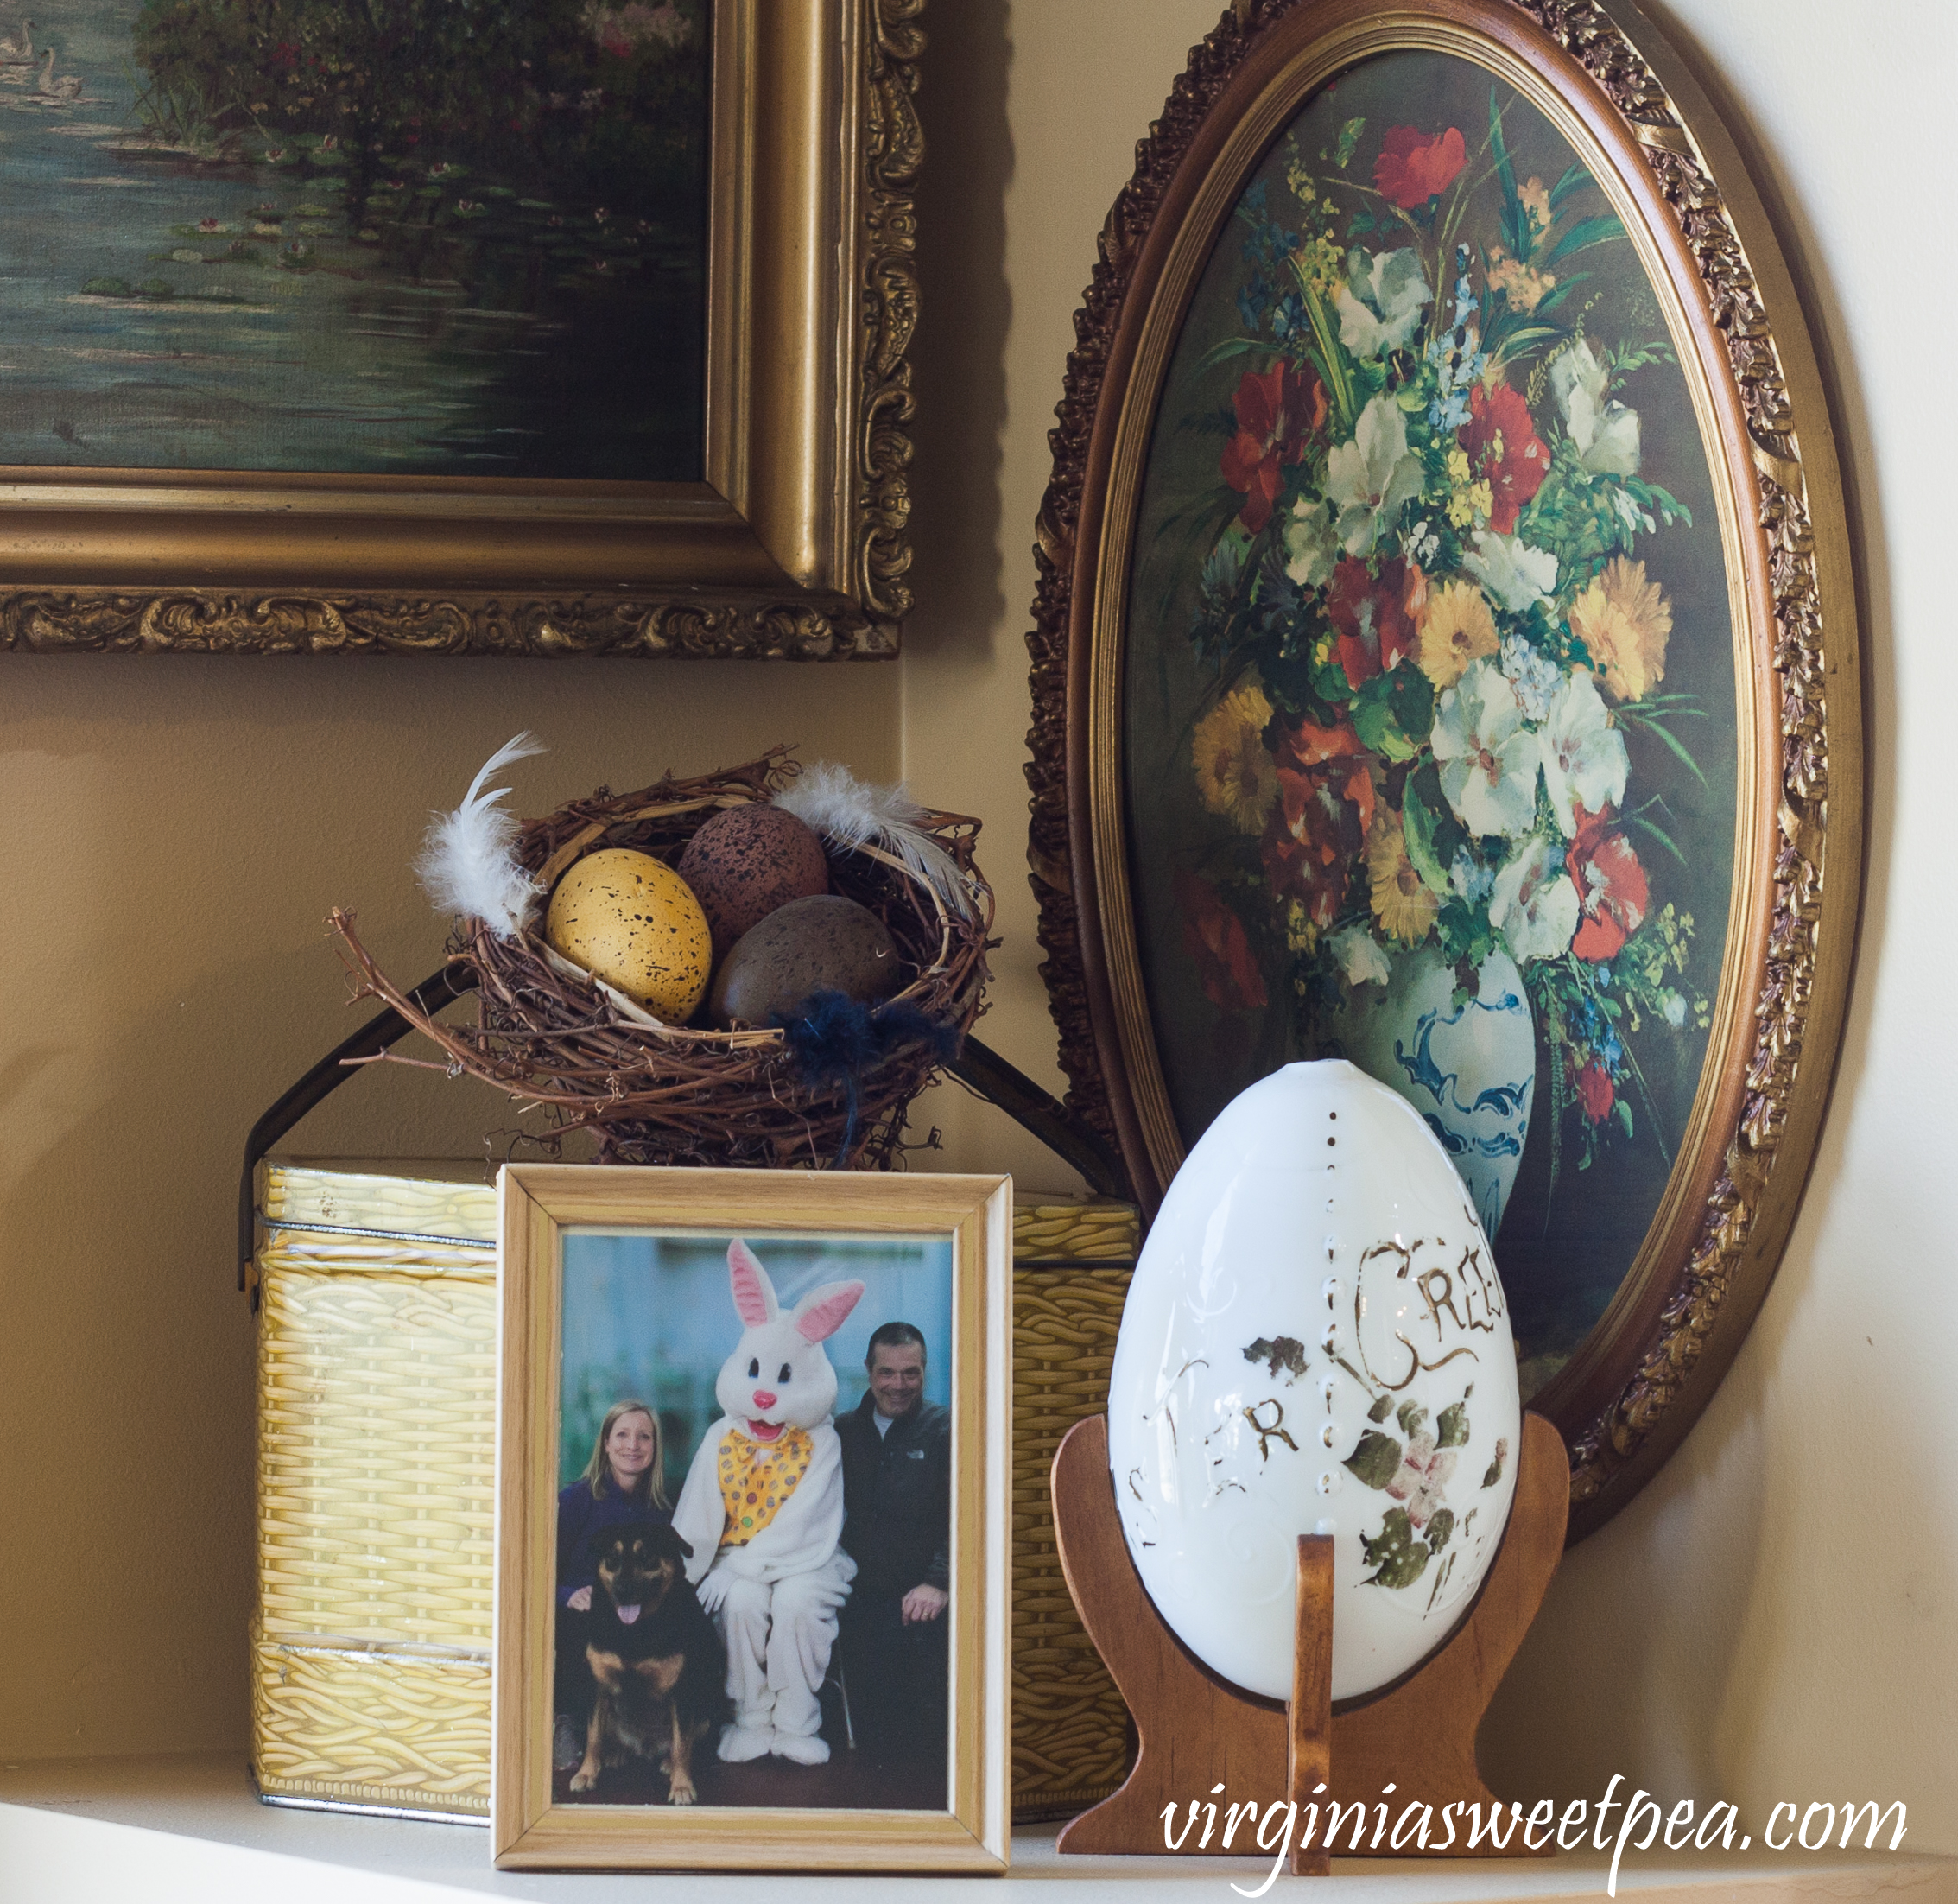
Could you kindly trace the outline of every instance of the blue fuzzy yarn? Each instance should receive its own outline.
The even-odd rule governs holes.
[[[790,1012],[771,1014],[769,1025],[783,1031],[785,1046],[799,1084],[812,1093],[844,1092],[846,1109],[846,1130],[834,1165],[841,1165],[853,1146],[858,1116],[859,1082],[901,1050],[923,1044],[937,1062],[948,1062],[959,1051],[960,1035],[908,1002],[872,1006],[832,988],[816,991]]]

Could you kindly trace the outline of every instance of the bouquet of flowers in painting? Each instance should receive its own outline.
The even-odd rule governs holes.
[[[1625,232],[1581,165],[1541,176],[1511,159],[1503,101],[1491,92],[1486,123],[1400,124],[1347,117],[1315,151],[1293,130],[1240,201],[1218,254],[1236,251],[1235,325],[1186,368],[1190,384],[1226,365],[1237,378],[1229,410],[1158,422],[1218,435],[1213,479],[1179,518],[1201,573],[1185,626],[1200,675],[1182,754],[1207,816],[1202,850],[1175,871],[1175,908],[1207,998],[1226,1014],[1289,1007],[1299,1047],[1340,1050],[1421,1103],[1495,1234],[1523,1148],[1541,1034],[1547,1042],[1553,1165],[1588,1168],[1608,1143],[1636,1139],[1651,1106],[1640,1070],[1641,1038],[1708,1018],[1693,973],[1695,921],[1668,886],[1684,859],[1657,784],[1642,787],[1635,758],[1700,779],[1692,724],[1705,710],[1668,677],[1674,618],[1668,538],[1693,516],[1654,471],[1627,380],[1674,356],[1642,277],[1629,312],[1591,267],[1602,253],[1629,251]]]

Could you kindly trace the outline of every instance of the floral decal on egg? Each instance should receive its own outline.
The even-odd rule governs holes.
[[[1376,1570],[1365,1583],[1397,1590],[1411,1586],[1424,1577],[1431,1560],[1441,1560],[1456,1529],[1456,1514],[1446,1503],[1446,1492],[1456,1469],[1459,1450],[1471,1437],[1467,1403],[1474,1387],[1470,1382],[1460,1400],[1442,1409],[1429,1427],[1428,1409],[1408,1402],[1393,1411],[1391,1395],[1381,1395],[1370,1413],[1370,1420],[1385,1421],[1391,1412],[1404,1441],[1377,1427],[1365,1431],[1342,1465],[1365,1485],[1385,1493],[1398,1504],[1385,1510],[1378,1533],[1360,1536],[1366,1563]],[[1455,1557],[1450,1553],[1434,1578],[1429,1598],[1431,1605],[1445,1586]],[[1471,1509],[1461,1527],[1465,1534],[1476,1510]]]

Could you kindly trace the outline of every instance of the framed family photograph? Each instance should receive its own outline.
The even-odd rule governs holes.
[[[1495,1252],[1517,1333],[1523,1394],[1571,1449],[1574,1536],[1614,1513],[1677,1444],[1738,1349],[1792,1223],[1828,1095],[1855,949],[1863,790],[1857,615],[1847,517],[1819,367],[1787,267],[1734,146],[1685,67],[1636,7],[1517,0],[1261,0],[1231,10],[1191,60],[1111,217],[1069,365],[1039,540],[1032,860],[1072,1104],[1122,1150],[1138,1202],[1152,1209],[1189,1148],[1238,1093],[1291,1060],[1343,1056],[1408,1099],[1454,1161]]]
[[[10,12],[0,45],[0,307],[7,314],[9,404],[0,424],[0,645],[34,649],[844,656],[890,652],[908,605],[909,346],[916,310],[911,197],[923,153],[914,108],[921,0],[487,0],[481,6],[376,10],[301,0],[62,0]]]
[[[498,1497],[491,1810],[496,1863],[511,1869],[690,1868],[998,1870],[1007,1863],[1011,1186],[1007,1178],[534,1165],[501,1172]]]

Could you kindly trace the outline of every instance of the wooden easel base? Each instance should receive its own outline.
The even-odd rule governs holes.
[[[1075,1608],[1136,1721],[1140,1748],[1129,1779],[1112,1796],[1068,1822],[1057,1842],[1062,1854],[1226,1855],[1221,1838],[1226,1806],[1257,1799],[1259,1812],[1289,1795],[1292,1727],[1286,1709],[1248,1698],[1207,1670],[1171,1633],[1149,1598],[1126,1549],[1109,1471],[1105,1417],[1079,1422],[1057,1450],[1051,1476],[1058,1549]],[[1500,1804],[1479,1775],[1474,1742],[1485,1710],[1538,1609],[1563,1547],[1568,1510],[1568,1466],[1561,1436],[1546,1418],[1524,1415],[1514,1504],[1501,1545],[1469,1616],[1442,1650],[1389,1693],[1330,1718],[1330,1770],[1301,1781],[1304,1793],[1322,1776],[1330,1788],[1318,1800],[1368,1806],[1359,1846],[1347,1822],[1337,1848],[1347,1855],[1488,1857],[1549,1855],[1526,1850],[1519,1826],[1500,1848],[1487,1837],[1470,1847],[1466,1808],[1477,1805],[1485,1821]],[[1167,1842],[1163,1808],[1170,1806],[1179,1831],[1196,1799],[1200,1823],[1177,1845]],[[1412,1841],[1423,1804],[1434,1815],[1426,1845]],[[1442,1849],[1443,1808],[1454,1804],[1453,1844]],[[1243,1827],[1227,1855],[1258,1855]],[[1202,1829],[1202,1806],[1217,1806],[1216,1831]],[[1410,1819],[1397,1845],[1391,1839],[1404,1816]],[[1311,1715],[1300,1713],[1308,1739]]]

